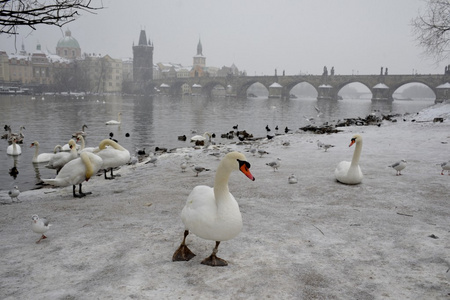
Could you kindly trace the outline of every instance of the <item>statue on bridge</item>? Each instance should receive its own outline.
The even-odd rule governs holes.
[[[331,73],[330,71],[331,76],[333,76],[335,72],[334,69],[334,65],[331,69]]]
[[[326,66],[324,66],[323,70],[323,74],[321,75],[327,76],[328,75],[328,71]]]

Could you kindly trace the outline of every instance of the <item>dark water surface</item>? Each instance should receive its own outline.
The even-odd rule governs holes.
[[[32,159],[35,149],[29,146],[35,140],[40,143],[39,153],[52,152],[55,146],[66,144],[74,132],[81,130],[83,124],[87,125],[86,146],[96,147],[102,139],[109,138],[109,132],[113,133],[116,140],[133,154],[138,149],[146,148],[147,152],[157,146],[167,148],[186,147],[192,144],[178,140],[178,136],[185,135],[189,138],[194,135],[190,130],[196,130],[200,135],[206,131],[217,133],[216,142],[227,143],[231,140],[220,139],[220,134],[233,130],[232,126],[239,125],[239,130],[246,130],[256,136],[266,136],[266,124],[274,131],[275,126],[279,126],[281,134],[286,126],[295,130],[310,123],[304,117],[314,117],[319,124],[326,121],[355,117],[364,117],[376,110],[380,110],[383,114],[394,113],[414,113],[434,104],[433,100],[394,101],[390,104],[373,103],[367,99],[347,99],[336,101],[318,101],[314,99],[293,99],[287,100],[260,98],[237,99],[233,98],[210,98],[192,96],[180,98],[171,98],[166,96],[144,97],[118,96],[88,96],[84,97],[54,96],[47,95],[42,97],[0,95],[0,124],[2,128],[6,124],[11,126],[13,132],[19,132],[20,126],[25,126],[21,155],[15,157],[5,154],[8,144],[6,140],[0,140],[3,153],[0,157],[0,190],[8,190],[16,184],[21,191],[33,189],[40,178],[55,178],[56,171],[44,167],[46,163],[34,165]],[[118,112],[122,112],[122,125],[105,125],[106,120],[117,119]],[[19,172],[15,178],[9,172],[14,166]],[[317,116],[315,106],[321,110],[321,115]]]

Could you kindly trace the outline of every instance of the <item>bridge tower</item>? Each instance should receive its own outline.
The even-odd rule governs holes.
[[[203,77],[205,76],[206,58],[204,55],[203,57],[201,40],[199,38],[199,41],[197,47],[197,53],[193,58],[193,67],[190,73],[190,77]]]
[[[141,89],[145,88],[153,78],[153,44],[147,39],[145,30],[141,30],[138,45],[133,45],[133,79],[136,88]]]

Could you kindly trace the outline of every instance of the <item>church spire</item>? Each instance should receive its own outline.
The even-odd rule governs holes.
[[[197,47],[197,55],[199,55],[203,56],[202,51],[202,46],[200,38],[199,37],[199,41]]]

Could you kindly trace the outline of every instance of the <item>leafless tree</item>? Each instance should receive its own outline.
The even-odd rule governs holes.
[[[21,26],[27,26],[35,30],[37,25],[41,24],[50,25],[61,27],[75,20],[79,15],[79,11],[85,11],[93,13],[95,11],[103,8],[101,0],[99,6],[94,5],[92,0],[0,0],[0,34],[7,34],[14,35],[18,34],[17,29]]]
[[[426,0],[426,9],[421,12],[420,11],[418,16],[412,20],[413,31],[415,35],[419,45],[423,47],[425,55],[433,57],[436,62],[439,62],[450,57],[450,50],[449,46],[450,42],[450,0]]]

